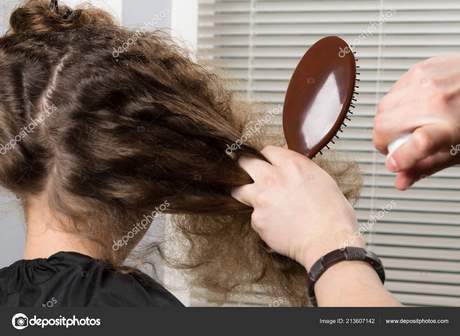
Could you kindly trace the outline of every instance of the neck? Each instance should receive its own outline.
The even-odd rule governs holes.
[[[67,252],[76,252],[87,255],[94,258],[101,258],[100,254],[96,252],[98,250],[91,241],[80,236],[63,229],[64,224],[53,215],[49,208],[46,197],[40,196],[34,197],[27,200],[26,209],[27,230],[26,235],[26,242],[24,256],[26,260],[41,258],[47,258],[56,253],[64,251]]]

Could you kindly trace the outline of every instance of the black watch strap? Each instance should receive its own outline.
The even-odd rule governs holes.
[[[313,306],[317,306],[317,302],[314,287],[316,283],[326,270],[336,264],[342,261],[363,261],[369,263],[374,268],[383,284],[385,280],[385,272],[381,261],[376,254],[359,247],[347,247],[345,248],[335,250],[328,253],[319,259],[311,268],[308,275],[309,280],[308,289],[308,297]]]

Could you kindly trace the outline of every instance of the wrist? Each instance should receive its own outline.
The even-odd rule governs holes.
[[[378,306],[382,304],[374,302],[383,295],[382,292],[385,292],[383,285],[377,274],[370,264],[362,261],[342,261],[329,268],[320,278],[315,285],[315,292],[317,301],[319,306]],[[372,293],[372,295],[366,294],[363,293]]]
[[[324,237],[319,237],[305,249],[302,254],[303,257],[301,262],[308,272],[315,262],[328,253],[335,250],[347,247],[358,247],[365,248],[365,242],[362,236],[359,232],[345,231],[341,231],[334,234],[330,234]]]

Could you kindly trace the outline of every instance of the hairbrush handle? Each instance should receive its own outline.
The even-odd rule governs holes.
[[[401,146],[408,141],[411,135],[411,133],[406,133],[404,134],[395,140],[390,143],[387,148],[388,150],[387,158],[388,157],[389,157]]]

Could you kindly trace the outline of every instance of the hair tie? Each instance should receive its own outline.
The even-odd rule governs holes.
[[[59,11],[58,4],[58,0],[51,0],[49,8],[50,10],[55,12],[56,13],[60,12]]]
[[[60,15],[59,11],[58,0],[51,0],[50,5],[49,7],[51,11],[56,12],[54,13]],[[65,11],[63,15],[62,16],[63,19],[66,20],[70,19],[74,13],[74,12],[72,9],[65,7]]]
[[[66,10],[64,14],[63,15],[63,19],[66,20],[70,19],[73,16],[74,12],[72,9],[68,8],[66,8]]]

